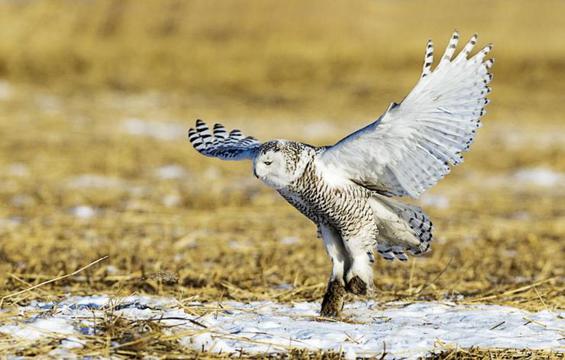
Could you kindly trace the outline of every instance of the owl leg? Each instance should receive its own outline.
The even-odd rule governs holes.
[[[372,253],[370,247],[365,244],[371,244],[371,241],[364,241],[368,238],[361,231],[361,233],[353,237],[345,239],[344,243],[352,259],[352,264],[347,270],[345,277],[346,289],[350,292],[357,295],[368,295],[372,290],[373,284]]]
[[[354,275],[348,282],[346,286],[347,291],[356,295],[367,295],[368,291],[368,286],[366,282],[361,279],[358,275]]]
[[[332,261],[332,272],[325,295],[322,302],[321,311],[321,316],[330,317],[337,317],[343,309],[346,291],[345,288],[345,272],[350,266],[351,262],[340,234],[336,230],[329,226],[321,225],[318,230],[323,239],[327,251]]]
[[[329,226],[321,225],[319,228],[319,232],[323,238],[326,250],[332,261],[332,274],[329,282],[335,281],[334,280],[339,282],[343,285],[345,285],[345,273],[351,264],[351,260],[346,249],[343,241],[340,235],[336,230]]]
[[[336,279],[332,279],[329,283],[325,294],[322,302],[320,315],[326,317],[335,317],[339,316],[343,308],[346,291],[344,286],[341,281]]]
[[[371,264],[368,260],[367,254],[363,254],[354,259],[353,263],[346,275],[346,290],[356,295],[366,295],[370,293],[372,289],[373,283],[373,272]]]

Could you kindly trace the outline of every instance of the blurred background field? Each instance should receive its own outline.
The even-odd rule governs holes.
[[[405,263],[377,262],[375,280],[378,300],[446,300],[507,304],[531,310],[564,308],[565,199],[565,1],[308,1],[109,1],[0,1],[0,282],[0,296],[74,270],[107,254],[110,258],[80,274],[6,302],[24,304],[33,298],[55,299],[68,293],[124,295],[136,292],[174,296],[184,301],[233,299],[238,300],[319,301],[331,266],[313,225],[252,176],[249,163],[227,163],[200,157],[184,139],[195,118],[222,122],[261,139],[290,138],[318,145],[331,143],[379,116],[391,101],[400,101],[417,81],[427,39],[432,38],[441,53],[454,28],[465,38],[479,32],[479,45],[493,42],[495,59],[492,101],[477,139],[462,165],[419,201],[436,225],[432,254]],[[148,345],[139,351],[158,351]]]

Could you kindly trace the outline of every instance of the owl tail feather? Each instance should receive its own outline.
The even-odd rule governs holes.
[[[413,255],[419,255],[428,251],[430,247],[430,243],[432,239],[432,223],[428,216],[419,207],[412,205],[403,203],[381,195],[376,194],[371,199],[371,203],[379,231],[377,242],[377,251],[381,256],[387,260],[397,259],[403,261],[407,261],[406,250]]]

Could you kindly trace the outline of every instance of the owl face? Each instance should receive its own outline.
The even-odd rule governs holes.
[[[299,144],[294,142],[277,140],[263,144],[258,154],[255,158],[253,163],[255,176],[261,180],[267,185],[273,188],[278,189],[285,187],[301,176],[304,170],[305,164],[302,167],[303,149]]]

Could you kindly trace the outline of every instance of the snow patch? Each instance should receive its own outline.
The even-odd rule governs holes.
[[[439,209],[445,209],[449,208],[449,198],[445,196],[439,195],[424,194],[421,198],[421,201],[422,205],[435,207]]]
[[[213,166],[209,166],[207,169],[202,172],[203,177],[207,180],[208,180],[212,181],[220,179],[222,175],[221,170],[218,168]]]
[[[38,340],[47,337],[57,337],[74,334],[75,332],[70,319],[59,317],[53,317],[49,318],[39,319],[31,322],[25,322],[12,325],[0,326],[0,332],[15,337],[26,339],[32,341]]]
[[[7,229],[12,229],[16,227],[21,224],[22,220],[20,218],[14,217],[10,217],[6,218],[0,218],[0,230]]]
[[[61,111],[63,101],[58,97],[53,95],[47,94],[40,94],[35,97],[35,101],[37,108],[41,111],[45,113],[51,114],[55,114]]]
[[[338,133],[338,129],[335,124],[324,121],[316,121],[314,122],[309,122],[305,124],[302,128],[303,134],[309,138],[320,139],[325,139],[329,138]]]
[[[20,163],[13,163],[9,165],[8,165],[6,170],[9,175],[16,177],[24,177],[29,176],[30,172],[29,168],[26,164]]]
[[[80,205],[70,209],[70,213],[74,216],[81,219],[88,219],[92,218],[97,215],[97,210],[89,206],[85,205]]]
[[[456,305],[452,303],[394,303],[358,302],[346,305],[344,312],[347,322],[323,320],[318,317],[319,303],[280,304],[266,301],[260,302],[186,303],[181,306],[176,299],[144,296],[117,298],[101,296],[70,297],[58,303],[33,302],[28,306],[20,308],[19,315],[5,321],[6,325],[0,327],[1,333],[34,341],[47,337],[64,339],[59,350],[64,353],[83,346],[90,339],[81,335],[93,335],[97,319],[103,318],[105,311],[112,311],[114,315],[133,320],[155,320],[164,325],[171,334],[178,334],[181,345],[198,350],[238,354],[240,350],[247,353],[280,353],[292,348],[343,352],[347,358],[380,356],[386,348],[388,358],[415,358],[441,351],[444,344],[466,348],[470,347],[563,350],[565,342],[561,334],[565,327],[564,313],[547,311],[533,313],[510,307],[490,305]],[[198,317],[184,311],[187,307],[202,315]]]
[[[558,185],[563,185],[565,182],[565,175],[561,173],[548,168],[540,167],[534,168],[528,168],[522,169],[514,173],[513,178],[517,181],[525,184],[529,184],[544,187],[550,187]]]
[[[513,150],[518,150],[526,148],[531,149],[545,149],[553,147],[557,147],[562,148],[565,144],[565,139],[562,134],[563,130],[562,126],[553,126],[546,124],[542,127],[536,126],[536,129],[509,124],[504,122],[499,125],[493,126],[490,134],[493,138],[490,142],[500,143]]]
[[[179,123],[163,122],[150,122],[135,118],[125,119],[122,128],[128,134],[136,136],[143,136],[153,138],[159,140],[167,140],[182,139],[186,134],[187,128]]]
[[[174,164],[168,164],[170,165],[165,165],[158,168],[154,171],[155,176],[161,179],[166,180],[172,180],[185,178],[187,175],[187,171],[181,166]]]
[[[284,283],[274,286],[273,288],[277,290],[291,290],[295,287],[293,285],[285,283]]]
[[[102,189],[107,188],[120,188],[124,186],[124,180],[117,178],[94,174],[84,174],[72,178],[68,180],[67,185],[68,187],[76,189],[83,188],[98,188]]]
[[[299,243],[300,241],[299,237],[295,236],[285,236],[280,239],[280,242],[285,245],[293,245]]]
[[[168,194],[163,197],[161,203],[165,206],[170,208],[171,207],[175,207],[181,204],[182,199],[181,196],[175,193],[176,194]]]
[[[13,91],[12,87],[10,83],[4,80],[0,80],[0,100],[3,101],[8,100],[11,98]]]
[[[34,206],[36,202],[35,199],[31,196],[27,194],[16,194],[18,195],[14,195],[10,200],[10,202],[13,206],[20,207]]]

